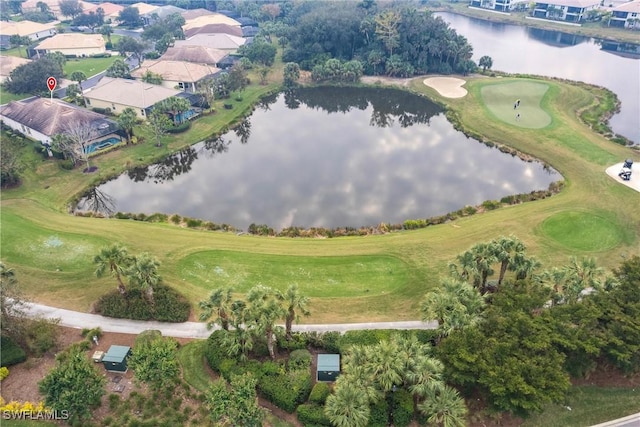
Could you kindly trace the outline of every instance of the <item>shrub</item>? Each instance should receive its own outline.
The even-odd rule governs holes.
[[[327,398],[331,392],[331,390],[328,384],[323,382],[318,382],[314,385],[309,397],[309,401],[323,406]]]
[[[393,393],[392,394],[392,409],[394,426],[399,427],[404,427],[409,425],[413,419],[413,399],[410,393],[404,389],[400,389]]]
[[[298,406],[296,412],[298,420],[302,423],[303,426],[313,427],[318,426],[330,426],[332,425],[324,413],[324,407],[314,404],[305,404]]]
[[[96,328],[91,329],[83,328],[81,332],[81,336],[91,341],[93,340],[93,336],[95,336],[99,338],[102,336],[102,331],[100,327],[96,327]]]
[[[39,357],[43,355],[55,346],[59,332],[57,326],[59,319],[36,319],[29,323],[27,327],[25,340],[29,350]]]
[[[154,304],[150,305],[144,291],[137,289],[129,289],[126,294],[122,295],[116,290],[102,296],[96,304],[96,312],[108,317],[121,318],[125,318],[137,320],[155,320],[167,322],[183,322],[187,321],[190,313],[190,305],[184,297],[171,287],[164,285],[159,285],[154,288]]]
[[[312,357],[309,351],[305,349],[296,350],[291,353],[289,358],[288,365],[289,370],[305,369],[309,369],[311,365]]]
[[[0,366],[5,367],[11,366],[22,362],[26,360],[26,354],[24,350],[11,338],[7,336],[0,336]]]
[[[181,133],[186,131],[191,128],[191,124],[188,120],[176,126],[169,127],[167,130],[168,133],[173,134]]]
[[[390,335],[394,331],[388,330],[360,330],[358,331],[347,331],[344,335],[340,337],[339,343],[340,353],[344,353],[352,345],[373,345],[377,344],[381,341],[389,340]]]
[[[153,214],[148,216],[146,219],[147,222],[167,222],[168,218],[168,215],[161,213],[155,213]]]
[[[222,338],[224,334],[229,332],[221,330],[215,330],[209,337],[207,341],[204,354],[210,368],[218,373],[220,370],[220,365],[223,360],[229,358],[222,343]]]
[[[62,160],[58,162],[59,167],[64,170],[73,170],[75,167],[74,161],[71,159],[65,159],[67,160]]]
[[[373,427],[388,426],[388,405],[386,399],[381,399],[378,403],[370,405],[370,415],[369,420],[368,427]]]
[[[227,103],[225,103],[224,106],[225,109],[229,109],[229,110],[233,108],[233,104]]]
[[[482,203],[482,206],[487,210],[494,210],[500,207],[500,202],[492,200],[487,200]]]
[[[169,218],[171,222],[177,225],[178,224],[182,221],[181,215],[175,214]]]
[[[201,226],[203,221],[200,219],[199,219],[190,218],[186,219],[186,226],[190,228],[195,228]]]
[[[293,332],[290,340],[284,339],[278,339],[278,346],[280,349],[292,351],[302,349],[306,349],[307,345],[307,334],[299,332]]]
[[[111,109],[109,108],[105,108],[96,107],[92,108],[92,112],[93,111],[100,114],[110,115],[111,113]]]
[[[9,371],[7,367],[0,367],[0,381],[4,380],[9,375]]]
[[[298,405],[306,401],[309,395],[311,388],[311,376],[309,370],[298,370],[296,371],[291,371],[285,374],[273,375],[263,375],[258,382],[258,389],[263,396],[273,404],[290,413],[294,412]]]

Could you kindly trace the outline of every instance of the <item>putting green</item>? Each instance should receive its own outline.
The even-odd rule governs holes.
[[[302,293],[310,297],[345,297],[381,295],[402,287],[407,283],[408,277],[407,265],[399,259],[391,256],[353,256],[339,257],[327,256],[315,257],[271,255],[219,250],[192,253],[178,262],[178,274],[184,280],[196,286],[209,290],[221,287],[232,287],[235,292],[244,293],[257,284],[261,284],[285,291],[290,284],[297,283]]]
[[[542,100],[549,87],[548,85],[544,83],[525,81],[512,82],[486,85],[481,88],[481,96],[483,101],[486,106],[496,117],[505,122],[513,125],[525,128],[536,129],[544,128],[550,124],[552,120],[551,116],[541,107]],[[520,105],[514,109],[514,104],[520,99]]]
[[[570,249],[585,251],[600,251],[610,249],[617,246],[623,240],[624,234],[623,228],[613,220],[587,212],[565,211],[551,216],[543,222],[541,228],[544,235]]]

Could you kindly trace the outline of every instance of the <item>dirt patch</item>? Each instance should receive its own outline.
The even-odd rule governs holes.
[[[395,86],[407,87],[413,78],[397,78],[385,76],[364,76],[360,78],[362,83],[371,84],[379,84]]]
[[[635,388],[640,386],[640,373],[628,376],[626,376],[617,369],[611,366],[603,364],[600,364],[597,371],[593,372],[588,378],[580,379],[573,379],[571,384],[578,386],[592,386],[614,388]]]

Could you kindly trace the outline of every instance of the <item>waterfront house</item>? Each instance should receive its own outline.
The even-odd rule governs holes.
[[[96,34],[62,33],[54,36],[43,41],[34,48],[39,56],[51,52],[60,52],[69,57],[87,57],[106,53],[106,43],[102,35]]]
[[[116,133],[118,129],[117,124],[103,115],[57,99],[34,97],[23,100],[13,101],[0,107],[0,118],[5,125],[24,134],[28,137],[50,146],[54,135],[66,133],[69,128],[78,124],[91,126],[95,133],[95,138],[89,143],[111,138],[121,139]]]
[[[16,22],[12,21],[4,22],[0,25],[0,49],[7,49],[11,48],[10,37],[14,35],[19,35],[24,37],[28,37],[31,41],[37,41],[56,34],[55,23],[48,23],[44,24],[25,20],[24,21]]]
[[[587,12],[598,8],[600,4],[600,0],[550,0],[552,1],[538,2],[535,3],[533,16],[539,18],[565,21],[567,22],[578,23],[584,18]]]
[[[520,10],[528,7],[528,0],[472,0],[469,6],[480,8],[494,10],[502,12],[508,12],[514,10]]]
[[[617,6],[612,9],[612,15],[609,21],[609,27],[630,28],[640,28],[640,0],[635,0]]]
[[[87,107],[106,109],[115,114],[119,114],[126,108],[132,108],[140,119],[146,119],[154,104],[162,101],[172,96],[178,96],[182,91],[136,80],[103,77],[96,86],[86,91],[84,95]]]
[[[130,73],[133,78],[140,79],[148,71],[161,76],[163,80],[161,85],[168,88],[174,88],[186,91],[195,91],[197,82],[211,76],[218,74],[221,70],[214,66],[203,64],[198,64],[185,61],[177,61],[160,59],[158,60],[147,60],[137,69]]]

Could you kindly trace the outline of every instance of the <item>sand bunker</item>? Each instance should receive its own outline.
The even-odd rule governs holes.
[[[607,174],[618,182],[636,190],[636,191],[640,192],[640,166],[638,162],[634,162],[631,169],[632,171],[631,180],[627,181],[622,180],[618,175],[622,168],[623,163],[619,163],[610,167],[605,170]]]
[[[462,79],[450,77],[430,77],[423,81],[424,84],[436,90],[441,95],[448,98],[459,98],[463,97],[467,94],[467,90],[461,87],[466,81]]]

